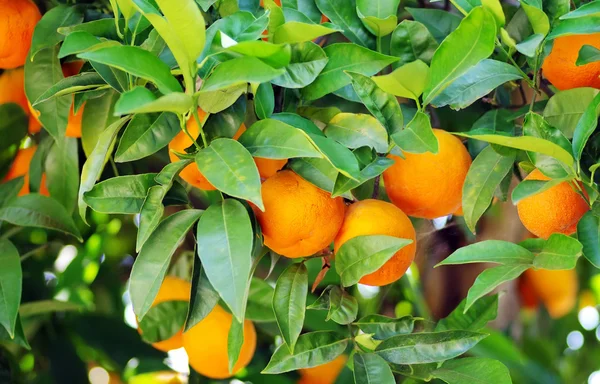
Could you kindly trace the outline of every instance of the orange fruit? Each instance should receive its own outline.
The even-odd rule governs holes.
[[[365,235],[386,235],[401,238],[412,239],[413,242],[396,252],[392,258],[376,271],[361,278],[359,283],[374,286],[381,286],[389,284],[401,278],[409,267],[415,257],[416,247],[416,235],[415,230],[409,218],[398,208],[392,204],[380,200],[368,199],[353,204],[348,207],[343,224],[334,241],[335,253],[347,241],[355,237]]]
[[[590,45],[596,48],[600,48],[600,33],[595,33],[591,34],[562,36],[555,39],[551,53],[546,57],[542,66],[542,73],[554,86],[560,90],[564,90],[581,87],[589,87],[600,88],[600,62],[594,62],[580,66],[575,65],[582,45]]]
[[[539,304],[539,299],[531,283],[523,276],[517,280],[519,294],[521,301],[522,307],[529,309],[536,309]]]
[[[238,360],[233,368],[233,372],[229,373],[228,362],[228,334],[234,317],[218,305],[204,318],[204,319],[183,334],[183,345],[189,357],[189,363],[196,371],[204,376],[215,379],[223,379],[231,377],[250,362],[255,352],[257,339],[254,324],[250,321],[245,319],[243,333],[244,339]]]
[[[85,102],[79,109],[75,114],[74,111],[74,104],[71,105],[68,121],[65,134],[68,137],[81,138],[82,132],[82,121],[83,111],[85,106]]]
[[[553,233],[561,233],[569,235],[575,232],[577,224],[580,218],[589,210],[589,206],[583,198],[575,191],[573,186],[566,182],[563,182],[543,192],[528,197],[522,200],[517,203],[518,214],[522,223],[530,232],[539,237],[546,239]],[[535,169],[524,180],[551,180],[537,169]]]
[[[28,130],[30,134],[35,134],[41,129],[41,125],[35,116],[31,112],[24,88],[24,72],[23,68],[17,68],[3,72],[0,76],[0,104],[9,103],[15,103],[20,105],[29,118],[29,126]]]
[[[287,164],[288,160],[286,159],[270,159],[266,158],[254,157],[254,160],[259,172],[260,178],[266,179],[272,176],[280,170]],[[245,124],[242,124],[233,139],[237,140],[246,130]]]
[[[334,384],[347,362],[347,355],[341,355],[329,362],[315,367],[305,369],[301,369],[298,371],[301,377],[296,384]]]
[[[255,214],[261,226],[265,244],[274,251],[284,256],[292,258],[310,256],[330,245],[341,227],[344,217],[345,206],[342,197],[332,198],[329,193],[320,189],[289,170],[284,170],[267,179],[262,185],[262,197],[265,208],[265,213],[254,207]]]
[[[7,181],[24,175],[24,183],[17,196],[22,196],[30,193],[29,184],[29,170],[31,161],[37,148],[35,146],[22,149],[18,151],[4,180]],[[44,172],[41,178],[39,193],[46,196],[50,196],[46,185],[46,176]]]
[[[388,155],[396,162],[383,173],[385,188],[390,200],[405,213],[410,216],[431,219],[447,215],[457,211],[461,205],[463,184],[471,163],[471,158],[466,148],[459,139],[447,132],[439,129],[434,129],[434,133],[438,140],[439,150],[437,154],[430,153],[416,154],[404,153],[405,159],[394,155]]]
[[[37,23],[41,18],[41,14],[35,3],[30,0],[0,0],[0,37],[0,68],[7,69],[15,68],[24,65],[31,43],[34,30]]]
[[[562,317],[571,311],[575,306],[577,301],[578,285],[578,278],[575,269],[565,270],[560,270],[528,269],[523,276],[527,284],[531,284],[535,293],[545,305],[551,317],[556,318]]]
[[[163,302],[174,301],[184,301],[189,302],[191,293],[191,285],[189,282],[174,276],[166,276],[160,288],[158,293],[151,306],[151,308]],[[183,345],[183,329],[170,338],[152,344],[153,347],[159,350],[166,352],[175,349],[181,348]]]

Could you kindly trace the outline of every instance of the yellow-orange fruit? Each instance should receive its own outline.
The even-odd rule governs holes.
[[[517,203],[518,214],[522,223],[530,232],[539,237],[546,239],[553,233],[561,233],[569,235],[575,232],[577,224],[580,218],[589,210],[589,206],[583,198],[567,182],[563,182],[543,192],[533,195],[522,200]],[[524,180],[549,180],[549,178],[536,169],[527,176]]]
[[[31,43],[34,30],[37,23],[41,18],[41,14],[35,3],[30,0],[0,0],[0,40],[0,68],[7,69],[15,68],[24,65]]]
[[[30,134],[35,134],[41,129],[41,125],[35,116],[31,112],[24,88],[24,72],[23,68],[17,68],[3,72],[0,76],[0,104],[9,103],[15,103],[20,105],[29,118],[29,126],[28,130]]]
[[[16,155],[5,177],[5,181],[13,179],[17,177],[24,176],[24,183],[18,194],[19,197],[30,193],[29,184],[29,170],[31,161],[36,151],[37,147],[33,146],[19,150]],[[46,185],[46,176],[44,172],[41,178],[39,193],[46,196],[50,196]]]
[[[562,36],[555,39],[553,45],[551,53],[546,58],[542,66],[542,73],[554,86],[560,90],[564,90],[581,87],[589,87],[600,88],[600,62],[594,62],[580,66],[576,64],[580,49],[585,45],[590,45],[596,48],[600,48],[600,33],[589,34]]]
[[[345,206],[342,197],[331,198],[330,194],[318,188],[291,171],[285,170],[275,174],[264,182],[261,189],[265,212],[261,212],[258,208],[254,209],[263,233],[265,244],[274,251],[284,256],[292,258],[310,256],[324,249],[332,243],[342,224],[344,217]]]
[[[536,309],[539,304],[539,299],[531,283],[524,277],[519,278],[517,284],[522,306],[527,309]]]
[[[270,159],[266,158],[254,157],[254,160],[259,172],[260,178],[266,179],[272,176],[280,170],[287,164],[288,160],[286,159]],[[242,124],[237,132],[232,139],[237,140],[246,130],[245,124]]]
[[[199,373],[212,379],[223,379],[231,377],[250,362],[256,349],[256,332],[253,323],[245,319],[243,332],[244,340],[238,360],[230,374],[228,367],[228,351],[227,343],[229,330],[233,320],[233,316],[218,305],[204,319],[183,334],[183,345],[189,357],[189,364]]]
[[[575,270],[547,270],[541,269],[537,270],[529,269],[524,273],[524,278],[533,288],[536,294],[544,304],[548,311],[551,317],[556,318],[562,317],[571,311],[575,306],[577,301],[578,283],[578,278]]]
[[[430,153],[416,154],[404,153],[405,159],[394,155],[388,156],[396,162],[383,173],[386,192],[393,203],[409,216],[432,219],[450,214],[458,210],[461,205],[463,184],[471,163],[470,155],[460,140],[449,133],[439,129],[433,129],[434,133],[438,140],[439,150],[437,154]]]
[[[189,302],[191,293],[191,285],[189,282],[174,276],[166,276],[162,284],[156,297],[153,302],[151,308],[161,303],[171,301],[184,301]],[[152,344],[153,347],[165,352],[183,347],[183,328],[180,331],[168,339],[157,342]]]
[[[80,138],[82,134],[82,121],[83,111],[85,106],[85,102],[79,109],[76,114],[74,111],[74,104],[71,105],[68,121],[65,134],[67,137]]]
[[[298,371],[301,377],[296,384],[334,384],[347,362],[347,355],[341,355],[329,362],[315,367],[305,369],[301,369]]]
[[[374,286],[383,286],[398,280],[402,277],[414,259],[416,248],[416,235],[415,230],[409,218],[397,207],[392,204],[379,200],[367,199],[350,205],[347,209],[343,224],[334,241],[335,253],[347,241],[357,236],[370,235],[385,235],[408,239],[414,241],[396,252],[392,258],[376,271],[361,278],[359,283]]]

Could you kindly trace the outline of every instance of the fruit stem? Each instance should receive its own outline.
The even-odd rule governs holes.
[[[202,122],[200,120],[197,109],[197,105],[194,105],[194,107],[192,113],[196,122],[205,148],[208,147],[208,143],[205,135],[203,127],[207,120],[210,115],[208,112],[205,116]]]
[[[195,138],[192,137],[187,129],[184,116],[180,115],[180,126],[182,130],[188,137],[192,142],[196,148],[196,149],[200,150],[201,149],[200,145],[196,142]]]

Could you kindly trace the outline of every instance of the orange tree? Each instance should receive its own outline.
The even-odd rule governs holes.
[[[591,283],[600,259],[597,172],[600,156],[597,124],[600,107],[600,3],[562,0],[506,2],[495,0],[406,1],[394,0],[35,0],[0,0],[0,293],[0,382],[108,383],[211,382],[233,378],[257,383],[382,383],[432,381],[451,383],[548,383],[593,381],[599,349],[583,344],[582,331],[571,332],[565,351],[565,330],[577,329],[575,310],[579,288],[586,289],[579,306],[598,315]],[[472,281],[465,298],[441,317],[429,311],[419,276],[435,266],[491,263]],[[515,205],[524,228],[538,237],[508,241],[474,237],[484,224],[498,220],[497,200]],[[431,234],[431,219],[439,226],[456,226],[466,241],[438,260],[419,244]],[[516,279],[524,307],[518,325],[505,321],[498,288]],[[493,328],[487,323],[503,314]],[[461,271],[454,275],[456,292]]]

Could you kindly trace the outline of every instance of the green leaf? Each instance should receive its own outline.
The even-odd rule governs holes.
[[[26,349],[31,351],[31,348],[24,333],[22,323],[19,315],[17,315],[17,319],[15,327],[14,337],[11,337],[8,332],[4,327],[0,326],[0,342],[4,343],[5,342],[13,343]]]
[[[356,384],[392,384],[396,383],[392,372],[387,362],[377,355],[372,353],[367,354],[361,353],[356,353],[353,358],[354,368],[354,379]]]
[[[351,83],[351,79],[343,72],[346,71],[359,73],[367,76],[371,76],[377,73],[382,69],[396,61],[397,58],[381,54],[366,48],[353,44],[343,43],[328,45],[324,50],[329,60],[327,64],[319,75],[316,80],[302,90],[302,96],[308,100],[315,100],[339,89]],[[350,64],[348,58],[352,58]]]
[[[299,11],[299,12],[315,23],[319,23],[321,19],[321,13],[317,7],[314,0],[282,0],[282,6],[285,11],[291,9]]]
[[[0,133],[2,140],[0,143],[0,150],[4,150],[16,144],[18,145],[27,134],[28,132],[28,118],[23,109],[18,104],[12,103],[2,103],[0,106]]]
[[[54,230],[70,234],[80,241],[82,241],[80,233],[71,216],[62,205],[52,198],[37,194],[32,193],[17,198],[6,203],[0,210],[0,221],[5,221],[14,225],[26,227],[42,228]]]
[[[293,171],[319,188],[332,193],[338,172],[335,167],[332,166],[330,162],[325,159],[315,158],[298,158],[290,161],[289,166]]]
[[[525,198],[532,196],[536,194],[541,193],[565,181],[564,179],[552,179],[550,180],[524,180],[517,185],[513,190],[511,197],[514,206],[515,205]]]
[[[294,353],[294,348],[303,327],[305,315],[306,299],[308,292],[308,272],[304,263],[296,263],[290,265],[279,277],[274,291],[272,304],[278,326],[286,345],[288,346],[290,353]]]
[[[407,20],[403,20],[395,29],[392,34],[390,44],[390,54],[400,58],[398,62],[399,66],[418,60],[425,62],[426,64],[430,64],[438,44],[426,27],[417,21]]]
[[[251,155],[248,151],[240,142],[226,138],[221,138],[212,141],[208,147],[200,150],[197,154],[195,160],[200,171],[212,185],[219,190],[231,196],[248,200],[256,205],[262,210],[264,209],[261,195],[260,178],[258,171]]]
[[[274,288],[268,283],[261,279],[253,277],[251,281],[246,312],[246,319],[256,322],[262,322],[269,323],[276,322],[276,316],[273,307]]]
[[[271,80],[273,84],[286,88],[302,88],[312,83],[322,71],[328,62],[328,58],[324,50],[319,46],[311,41],[291,45],[291,59],[288,65],[283,68],[285,73]]]
[[[307,42],[322,36],[337,32],[336,29],[329,28],[321,24],[311,24],[294,21],[289,21],[276,29],[273,36],[273,43],[280,44],[291,43],[289,44]]]
[[[372,78],[379,87],[384,91],[393,95],[417,100],[422,93],[426,85],[429,78],[430,72],[429,67],[423,62],[419,60],[404,65],[398,68],[388,75],[377,76]]]
[[[465,308],[465,312],[480,298],[493,290],[501,284],[507,281],[515,279],[532,266],[527,264],[511,264],[507,265],[501,265],[496,267],[485,269],[482,273],[478,275],[475,281],[469,290],[466,301]]]
[[[588,211],[580,220],[577,225],[577,237],[583,246],[583,254],[590,263],[592,263],[596,268],[600,268],[600,218],[593,213],[593,211]]]
[[[364,276],[374,272],[380,268],[398,251],[405,246],[412,243],[412,239],[403,239],[391,236],[377,235],[368,235],[364,236],[357,236],[345,242],[340,248],[336,254],[336,270],[340,277],[344,286],[350,286],[356,284]]]
[[[489,59],[484,59],[457,79],[432,100],[430,104],[440,107],[449,105],[454,109],[462,109],[467,107],[499,86],[509,81],[521,78],[519,71],[512,65],[498,61]]]
[[[352,79],[352,85],[355,91],[369,111],[386,129],[389,135],[401,131],[403,127],[403,116],[397,99],[393,96],[380,89],[373,80],[368,77],[358,73],[346,72]]]
[[[484,358],[472,357],[458,359],[445,362],[442,366],[431,373],[433,377],[440,379],[449,384],[477,383],[502,384],[511,384],[512,382],[509,371],[500,361],[489,358]]]
[[[439,321],[435,329],[437,331],[459,330],[478,331],[484,328],[489,321],[493,321],[497,316],[498,312],[499,294],[484,297],[474,303],[469,309],[465,311],[467,300],[465,299],[445,318]]]
[[[242,57],[226,61],[217,66],[203,84],[202,91],[213,91],[227,88],[233,85],[248,83],[262,83],[270,81],[284,73],[284,69],[276,69],[266,64],[257,58],[253,57]]]
[[[407,125],[405,129],[392,135],[392,138],[395,144],[402,150],[406,152],[419,154],[420,153],[430,152],[436,154],[439,150],[437,137],[435,135],[431,126],[429,116],[419,110],[414,116],[412,120]]]
[[[56,142],[50,150],[46,158],[44,167],[47,177],[47,187],[52,197],[63,205],[68,212],[72,212],[77,202],[77,196],[79,184],[79,164],[77,139],[73,138],[63,138],[61,142]]]
[[[214,308],[217,304],[220,298],[218,293],[211,284],[201,263],[199,258],[194,257],[194,263],[192,283],[192,288],[188,312],[184,330],[186,332],[205,318]]]
[[[248,287],[250,276],[253,235],[252,226],[246,209],[239,201],[232,199],[226,199],[221,202],[211,205],[204,213],[198,222],[197,237],[198,253],[202,262],[202,265],[211,284],[231,310],[238,321],[243,322],[248,294]]]
[[[379,153],[386,153],[388,146],[388,137],[386,129],[373,116],[364,114],[340,113],[331,120],[323,132],[329,137],[351,149],[367,146],[374,149]]]
[[[553,233],[545,243],[541,252],[537,254],[533,261],[533,266],[538,269],[540,268],[550,270],[563,270],[575,268],[577,262],[582,253],[583,246],[577,239],[558,233]]]
[[[496,23],[493,15],[483,7],[476,7],[462,20],[458,28],[454,31],[442,42],[432,58],[431,67],[431,75],[427,86],[424,92],[424,105],[428,104],[453,82],[461,76],[469,69],[490,55],[494,50],[496,34]],[[456,52],[464,52],[460,55],[456,55]]]
[[[14,199],[18,194],[24,184],[24,177],[20,176],[10,180],[0,183],[0,208],[6,205],[10,201]]]
[[[141,322],[150,308],[159,290],[164,278],[172,256],[185,236],[202,214],[201,210],[188,209],[173,214],[162,221],[145,243],[134,263],[131,273],[129,291],[135,314]]]
[[[326,320],[332,320],[341,325],[346,325],[352,323],[356,319],[358,312],[358,301],[351,295],[338,286],[333,286],[331,290],[328,292],[329,296],[329,308]]]
[[[169,339],[181,331],[184,325],[189,305],[187,301],[166,301],[158,304],[149,309],[142,321],[138,322],[142,337],[146,342],[155,343]]]
[[[116,27],[115,19],[108,17],[81,23],[58,27],[57,32],[65,36],[69,35],[76,32],[87,32],[95,36],[102,38],[114,40],[120,40]],[[119,28],[124,28],[124,20],[119,20]]]
[[[318,331],[304,334],[299,337],[294,350],[294,354],[290,353],[287,345],[280,345],[273,354],[267,366],[261,373],[266,374],[278,374],[294,370],[313,367],[327,363],[333,360],[344,352],[348,343],[348,339],[343,337],[332,331]]]
[[[121,95],[115,106],[114,110],[115,114],[119,115],[143,113],[170,112],[178,114],[183,114],[192,109],[193,103],[192,97],[184,93],[178,92],[169,93],[168,95],[158,97],[145,87],[136,87],[135,88]]]
[[[543,40],[545,36],[537,33],[530,36],[521,42],[515,45],[515,49],[519,52],[529,57],[534,58],[539,47]]]
[[[81,23],[83,18],[80,8],[62,5],[58,5],[45,13],[40,21],[36,25],[35,30],[31,39],[30,55],[32,59],[42,50],[56,47],[64,39],[64,35],[57,31],[58,27],[68,26]]]
[[[451,359],[464,353],[470,349],[487,336],[486,334],[468,331],[459,330],[455,331],[446,331],[430,333],[426,332],[413,334],[397,335],[383,341],[374,352],[386,360],[386,361],[397,364],[418,364],[438,362]]]
[[[462,204],[465,221],[468,228],[475,234],[476,225],[478,221],[483,215],[491,203],[495,192],[498,187],[507,174],[512,171],[516,153],[512,152],[511,156],[503,156],[497,153],[491,146],[487,146],[474,160],[468,172],[463,186],[462,195]]]
[[[353,324],[357,326],[366,334],[372,334],[374,339],[379,340],[384,340],[393,336],[401,334],[409,334],[413,332],[414,328],[414,324],[416,319],[411,316],[407,316],[395,319],[376,314],[372,314],[364,317]]]
[[[528,18],[533,29],[534,33],[539,34],[546,35],[550,29],[550,23],[548,17],[541,8],[541,1],[538,5],[536,0],[532,0],[521,1],[521,5],[524,11]]]
[[[114,91],[109,91],[101,97],[87,100],[83,111],[82,122],[82,145],[86,156],[90,156],[102,132],[113,123],[120,119],[114,113],[114,106],[120,94]]]
[[[429,31],[438,43],[440,43],[451,33],[458,27],[462,19],[461,17],[452,13],[437,9],[407,8],[405,9],[411,14],[415,21],[422,23]]]
[[[60,80],[40,96],[32,105],[35,107],[39,104],[53,98],[85,91],[95,89],[106,85],[106,82],[97,73],[89,72],[85,72],[80,74],[68,77]]]
[[[343,34],[352,42],[356,44],[361,45],[370,49],[375,49],[376,44],[374,38],[364,26],[357,14],[356,9],[356,0],[314,0],[320,11],[335,24],[339,26],[343,29]]]
[[[195,94],[198,96],[198,106],[204,111],[211,114],[216,114],[225,110],[233,105],[240,97],[240,96],[246,92],[248,88],[247,83],[232,86],[221,90],[205,92],[201,91]]]
[[[543,112],[543,116],[551,126],[559,128],[567,138],[571,138],[579,120],[596,95],[598,94],[598,90],[593,88],[577,88],[558,92],[549,99]]]
[[[585,110],[585,111],[579,120],[573,134],[573,139],[572,143],[573,151],[576,161],[580,160],[585,146],[588,140],[598,125],[598,117],[600,113],[600,94],[597,94]],[[570,165],[571,163],[566,163]]]
[[[365,16],[357,7],[357,13],[359,17],[367,29],[373,34],[381,38],[381,37],[386,36],[392,33],[397,24],[398,19],[396,15],[391,15],[383,19],[377,17],[371,16]]]
[[[71,302],[67,302],[54,300],[40,300],[38,301],[34,301],[21,304],[19,311],[19,315],[23,318],[33,317],[35,316],[53,313],[61,312],[76,311],[80,311],[84,309],[82,305]]]
[[[516,244],[510,242],[498,240],[486,240],[463,247],[457,250],[436,266],[445,265],[487,262],[496,263],[506,265],[522,265],[531,266],[535,255],[526,249]]]
[[[119,131],[128,119],[127,116],[116,121],[109,126],[99,135],[98,140],[92,152],[87,159],[83,166],[81,173],[81,181],[78,196],[78,201],[79,213],[83,221],[87,223],[86,216],[87,205],[84,200],[84,194],[92,189],[95,183],[99,179],[105,164],[106,158],[110,155],[109,151],[112,147]]]
[[[337,177],[332,193],[332,197],[342,196],[352,189],[356,188],[368,181],[382,174],[385,170],[393,165],[394,160],[386,157],[377,157],[374,161],[366,165],[360,172],[356,180],[350,178],[341,173]]]
[[[0,328],[3,327],[7,330],[11,338],[15,338],[15,332],[19,305],[21,300],[22,282],[22,271],[19,253],[16,247],[8,240],[4,239],[0,239],[0,263],[2,267],[0,270],[0,301]]]
[[[133,75],[155,83],[160,91],[165,94],[182,91],[181,87],[176,79],[171,75],[170,68],[153,54],[141,48],[133,46],[115,46],[113,47],[108,47],[89,52],[78,54],[79,58],[110,66],[129,73]]]
[[[228,366],[229,372],[233,372],[233,368],[238,360],[244,340],[244,330],[243,321],[239,321],[234,317],[229,330],[227,342]]]
[[[558,145],[567,151],[571,151],[571,144],[561,131],[556,128],[550,126],[541,115],[532,112],[528,112],[525,117],[523,127],[523,134],[526,136],[536,137],[550,141]],[[572,170],[566,165],[551,157],[533,152],[527,152],[532,163],[546,175],[553,178],[565,178],[571,176]]]
[[[166,146],[180,131],[179,121],[175,114],[167,112],[162,113],[144,114],[136,114],[126,128],[119,142],[115,157],[115,162],[127,162],[141,159],[150,156]]]
[[[283,159],[299,157],[322,157],[321,153],[317,151],[309,139],[306,133],[301,130],[283,122],[275,119],[265,119],[255,123],[242,134],[238,140],[253,156],[265,158],[278,159]]]
[[[254,101],[256,114],[259,119],[265,119],[270,117],[273,113],[275,101],[274,96],[273,88],[270,83],[261,83],[258,87],[256,92]]]

